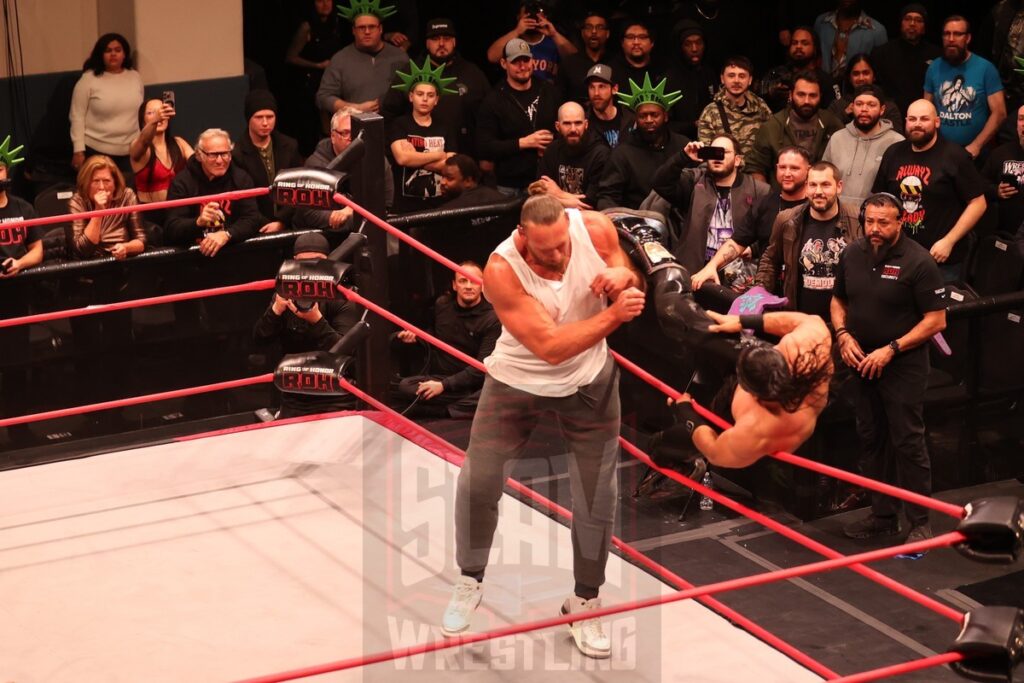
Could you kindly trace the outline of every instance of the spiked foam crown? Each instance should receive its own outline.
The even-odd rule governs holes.
[[[19,146],[10,150],[10,144],[11,138],[8,134],[0,145],[0,162],[9,169],[16,164],[24,161],[24,157],[18,159],[17,154],[23,149],[24,145]]]
[[[396,13],[394,6],[380,7],[380,0],[350,0],[350,7],[338,6],[338,12],[342,17],[353,23],[356,17],[364,15],[373,15],[377,17],[381,20],[388,18]]]
[[[617,96],[622,104],[634,110],[642,104],[651,103],[658,105],[667,111],[683,98],[680,91],[665,93],[667,79],[662,79],[656,86],[652,85],[649,73],[645,73],[642,87],[638,86],[633,79],[629,79],[631,93],[618,93]]]
[[[458,94],[458,91],[446,87],[458,79],[454,77],[443,77],[444,64],[439,65],[435,68],[431,68],[429,55],[425,60],[422,67],[418,66],[414,61],[410,60],[410,73],[404,73],[396,70],[396,74],[402,82],[391,87],[408,93],[417,83],[429,83],[435,85],[439,96],[443,93],[452,94]]]

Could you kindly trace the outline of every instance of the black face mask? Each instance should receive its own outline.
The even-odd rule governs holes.
[[[7,178],[0,180],[0,192],[5,192],[9,190],[13,183],[12,179]]]

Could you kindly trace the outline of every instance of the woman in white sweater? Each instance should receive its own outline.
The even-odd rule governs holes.
[[[72,166],[77,170],[82,166],[86,157],[99,153],[111,157],[123,172],[130,175],[129,145],[139,133],[137,113],[143,99],[143,84],[140,74],[132,68],[130,45],[124,37],[115,33],[108,33],[99,38],[83,67],[83,74],[74,88],[69,116],[71,124],[71,138],[73,146]]]

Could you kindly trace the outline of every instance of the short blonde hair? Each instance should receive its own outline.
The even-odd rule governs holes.
[[[111,174],[114,184],[113,199],[118,200],[123,196],[126,185],[124,175],[110,157],[102,154],[97,154],[88,158],[79,170],[76,181],[76,190],[79,196],[86,200],[91,200],[89,189],[94,173],[99,169],[106,168]]]

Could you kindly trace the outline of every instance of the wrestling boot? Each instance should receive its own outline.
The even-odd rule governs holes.
[[[454,586],[452,596],[444,613],[442,620],[441,633],[447,637],[455,637],[469,629],[471,617],[482,600],[482,583],[471,577],[461,575]]]
[[[598,659],[609,658],[611,653],[611,645],[610,638],[606,635],[599,619],[595,618],[584,618],[578,621],[571,622],[568,626],[577,648],[586,656]],[[600,597],[587,600],[574,595],[566,599],[561,608],[561,615],[578,614],[585,616],[586,612],[595,610],[601,607]]]

